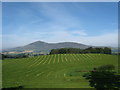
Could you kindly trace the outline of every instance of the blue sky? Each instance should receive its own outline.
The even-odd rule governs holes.
[[[17,3],[10,2],[2,3],[2,16],[3,40],[3,48],[9,48],[18,46],[22,46],[38,40],[43,41],[50,43],[65,42],[76,42],[85,44],[89,45],[100,46],[117,46],[118,42],[118,11],[117,2],[100,2],[63,2],[65,3],[60,2],[54,3],[56,2],[30,2],[15,2]]]

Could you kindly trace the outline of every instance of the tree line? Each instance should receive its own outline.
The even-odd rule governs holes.
[[[111,54],[112,52],[111,48],[106,47],[102,48],[97,48],[99,47],[96,48],[90,47],[85,49],[75,48],[64,48],[56,49],[52,49],[50,52],[50,54],[78,54],[91,53],[96,53],[107,54]]]
[[[1,54],[2,58],[2,60],[6,58],[27,58],[29,56],[24,53],[20,53],[22,54]]]
[[[17,54],[0,54],[0,60],[8,59],[17,58],[24,58],[36,56],[44,55],[45,54],[35,53],[36,54],[30,53],[21,53]]]

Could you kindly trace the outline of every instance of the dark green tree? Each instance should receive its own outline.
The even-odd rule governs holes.
[[[99,47],[96,48],[90,47],[85,49],[75,48],[66,48],[52,49],[50,52],[50,54],[76,54],[89,53],[98,53],[111,54],[111,49],[107,47],[103,48],[97,48]]]
[[[112,50],[111,52],[111,48],[105,47],[104,50],[104,54],[111,54]]]
[[[95,48],[96,53],[101,53],[101,48]]]
[[[111,90],[115,89],[119,90],[120,88],[120,75],[117,75],[116,71],[115,73],[114,70],[114,66],[112,65],[104,65],[106,66],[97,67],[99,68],[94,68],[93,70],[88,73],[84,74],[83,77],[85,77],[89,82],[90,86],[96,88],[98,90]]]
[[[0,60],[4,60],[4,56],[5,58],[4,54],[0,54]]]

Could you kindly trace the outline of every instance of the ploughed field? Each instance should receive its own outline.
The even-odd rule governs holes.
[[[117,69],[118,65],[118,56],[116,55],[97,54],[55,54],[53,55],[45,55],[33,57],[26,58],[12,59],[3,60],[2,63],[2,70],[3,68],[2,75],[3,83],[3,88],[8,88],[13,87],[22,86],[25,88],[88,88],[90,87],[88,81],[82,77],[82,75],[95,67],[102,66],[100,65],[112,64],[116,66]]]

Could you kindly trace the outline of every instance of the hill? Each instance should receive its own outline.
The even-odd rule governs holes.
[[[24,51],[33,50],[33,52],[48,52],[52,49],[63,48],[77,48],[84,49],[90,47],[89,45],[80,44],[80,43],[69,42],[55,43],[48,43],[40,41],[36,41],[36,42],[31,43],[27,45],[21,47],[11,48],[13,49],[3,50],[6,51],[11,51],[20,52]]]
[[[48,43],[41,41],[37,41],[35,42],[34,42],[24,46],[14,48],[3,50],[3,52],[9,52],[13,53],[22,52],[24,53],[29,52],[39,53],[44,54],[48,54],[52,48],[53,49],[66,48],[76,48],[85,49],[89,47],[106,47],[104,46],[92,46],[79,43],[72,42],[68,42],[54,43]],[[109,47],[111,48],[113,53],[115,53],[120,52],[117,47]]]

